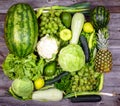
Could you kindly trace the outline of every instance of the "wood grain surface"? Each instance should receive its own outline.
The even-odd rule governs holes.
[[[115,92],[120,94],[120,0],[0,0],[0,106],[120,106],[120,96],[114,97],[102,96],[102,100],[101,102],[93,103],[71,103],[70,100],[66,99],[59,102],[38,102],[30,100],[31,101],[23,101],[17,100],[10,95],[9,95],[7,91],[10,86],[12,82],[11,80],[6,77],[2,71],[1,65],[8,53],[8,50],[5,43],[4,38],[4,22],[7,10],[12,5],[19,2],[22,2],[30,4],[33,8],[36,8],[44,6],[59,5],[69,5],[78,2],[88,1],[91,2],[92,7],[99,5],[103,5],[107,7],[108,8],[110,12],[110,16],[109,29],[110,35],[109,44],[109,48],[112,53],[113,57],[113,65],[111,73],[105,74],[104,82],[104,86],[102,92],[106,92],[110,93]]]

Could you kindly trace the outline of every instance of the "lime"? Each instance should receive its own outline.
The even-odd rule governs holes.
[[[44,83],[44,79],[42,78],[38,78],[38,79],[34,81],[35,90],[36,88],[37,90],[43,87],[45,82]]]
[[[71,39],[72,35],[72,33],[70,29],[64,29],[60,31],[60,38],[65,41],[67,41]]]
[[[61,15],[61,19],[63,24],[68,28],[72,25],[71,24],[72,17],[71,13],[66,12],[62,12]]]
[[[47,76],[51,76],[55,74],[56,68],[56,63],[54,61],[49,63],[45,66],[44,71],[44,75]]]
[[[87,33],[91,33],[95,30],[94,29],[91,23],[90,22],[86,22],[83,27],[83,31]]]

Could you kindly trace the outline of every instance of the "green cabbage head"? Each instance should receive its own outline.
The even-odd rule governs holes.
[[[33,89],[34,89],[33,82],[30,80],[25,78],[23,79],[15,79],[12,84],[10,88],[10,91],[13,96],[20,97],[22,99],[30,99],[32,95]]]
[[[69,45],[61,49],[59,54],[58,57],[58,62],[61,67],[64,71],[67,71],[72,72],[80,70],[84,65],[85,63],[85,57],[84,53],[82,49],[79,45],[73,44],[69,44]]]

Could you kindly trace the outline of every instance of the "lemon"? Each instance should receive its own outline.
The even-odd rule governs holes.
[[[35,90],[36,88],[37,90],[43,87],[45,83],[43,78],[38,78],[38,79],[34,81]]]
[[[94,29],[91,23],[90,22],[86,22],[83,27],[83,31],[87,33],[91,33],[95,30]]]
[[[72,35],[72,34],[71,30],[66,28],[66,29],[61,30],[60,33],[60,38],[65,41],[67,41],[71,39]]]

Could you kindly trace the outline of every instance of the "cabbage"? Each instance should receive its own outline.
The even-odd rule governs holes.
[[[9,90],[11,94],[15,97],[23,99],[30,99],[32,95],[32,93],[34,89],[33,82],[30,80],[25,78],[23,79],[15,79],[12,84]]]
[[[79,45],[73,44],[69,44],[69,45],[61,49],[59,54],[58,55],[58,62],[61,67],[64,71],[67,71],[72,72],[80,70],[84,65],[85,63],[85,57],[84,53],[82,49]]]

